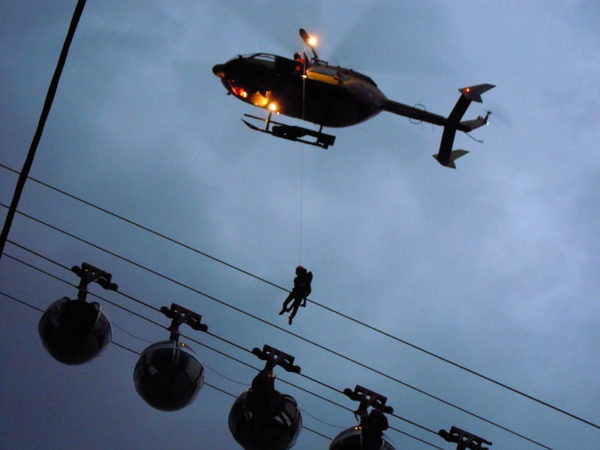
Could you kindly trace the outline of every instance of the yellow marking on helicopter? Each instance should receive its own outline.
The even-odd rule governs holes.
[[[307,74],[307,78],[313,80],[326,83],[328,84],[337,85],[341,84],[342,82],[341,78],[336,74],[328,74],[309,69],[307,69],[306,74]]]

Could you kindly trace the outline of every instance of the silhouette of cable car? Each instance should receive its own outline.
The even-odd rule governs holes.
[[[394,450],[394,448],[383,431],[388,428],[388,422],[384,413],[393,413],[393,408],[386,405],[387,398],[377,393],[358,385],[353,390],[347,388],[343,391],[346,396],[353,400],[360,402],[359,408],[354,413],[356,418],[359,419],[360,423],[341,432],[330,443],[329,450]]]
[[[286,450],[294,446],[302,428],[302,418],[297,404],[294,398],[288,395],[279,393],[274,387],[275,376],[272,369],[277,365],[281,366],[287,371],[299,373],[301,367],[292,365],[295,358],[265,344],[262,351],[256,347],[252,352],[261,359],[267,361],[265,368],[253,379],[252,386],[240,395],[235,401],[230,411],[228,422],[230,430],[235,440],[246,450]]]
[[[89,303],[75,299],[71,301],[68,297],[64,297],[51,304],[42,316],[38,325],[38,331],[43,344],[47,351],[58,361],[70,365],[76,365],[85,363],[99,356],[111,341],[112,335],[110,322],[97,303]]]
[[[197,360],[193,351],[189,346],[177,341],[162,341],[147,347],[142,353],[134,369],[134,383],[137,392],[148,404],[157,409],[165,411],[172,411],[181,409],[193,402],[204,383],[203,373],[204,369],[201,363]]]
[[[362,433],[362,429],[360,425],[356,425],[347,429],[338,434],[331,442],[329,446],[329,450],[372,450],[363,446]],[[387,436],[384,433],[381,445],[375,450],[396,450],[388,440]]]
[[[161,312],[172,319],[170,340],[158,342],[147,347],[141,354],[135,367],[133,376],[136,391],[149,405],[159,410],[172,411],[184,408],[193,402],[204,383],[204,369],[189,346],[179,341],[179,325],[185,323],[197,330],[205,331],[209,328],[201,322],[201,316],[185,308],[173,303],[170,309],[165,307],[161,308]]]
[[[457,443],[456,450],[489,450],[489,448],[483,445],[486,444],[491,446],[492,442],[485,439],[472,433],[452,425],[449,431],[443,429],[438,431],[438,435],[448,442]]]
[[[293,397],[275,391],[275,396],[279,397],[276,413],[267,417],[261,417],[253,413],[249,397],[253,396],[251,388],[239,396],[234,403],[230,411],[228,423],[235,440],[247,450],[285,450],[293,447],[300,433],[302,426],[302,419],[296,402]]]
[[[78,299],[71,299],[64,297],[51,304],[41,317],[38,326],[38,331],[43,344],[50,355],[60,362],[71,365],[83,364],[99,356],[111,341],[112,335],[110,323],[108,319],[97,302],[90,303],[86,301],[88,284],[95,282],[106,289],[115,290],[119,287],[110,281],[113,275],[84,262],[81,266],[74,266],[70,269],[80,278]]]

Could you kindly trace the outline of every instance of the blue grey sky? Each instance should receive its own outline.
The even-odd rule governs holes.
[[[595,1],[392,1],[128,1],[87,1],[31,175],[276,283],[291,287],[294,267],[300,262],[314,272],[312,299],[599,424],[600,420],[599,358],[600,143],[600,6]],[[278,313],[284,292],[151,235],[29,181],[18,209],[319,343],[558,450],[597,448],[599,431],[311,305],[301,311],[291,328]],[[152,410],[135,392],[131,376],[137,357],[113,345],[87,366],[64,367],[46,354],[36,333],[40,313],[1,296],[0,447],[14,449],[196,448],[225,450],[238,448],[226,425],[232,398],[205,385],[192,406],[172,414]],[[330,130],[338,139],[327,152],[249,131],[238,118],[261,111],[228,96],[210,68],[240,53],[267,52],[288,56],[303,48],[296,32],[300,26],[320,36],[319,56],[370,75],[389,98],[448,115],[462,87],[485,82],[498,85],[465,113],[468,119],[492,109],[491,124],[472,133],[483,145],[459,133],[454,146],[472,151],[457,162],[458,170],[443,169],[431,156],[439,146],[441,129],[385,113],[355,127]],[[293,355],[305,374],[341,389],[360,384],[387,396],[396,413],[433,430],[459,425],[494,442],[492,449],[535,449],[535,445],[149,273],[19,215],[9,238],[67,266],[87,261],[111,272],[122,291],[158,307],[175,301],[200,313],[212,332],[248,349],[268,343]],[[0,3],[0,163],[21,170],[76,1],[25,1]],[[5,256],[0,261],[1,290],[41,308],[76,290]],[[284,384],[278,390],[294,395],[304,412],[304,425],[333,437],[340,428],[355,424],[352,414]],[[206,370],[205,381],[238,395],[245,387],[224,377],[250,384],[254,371],[192,343]],[[165,339],[168,333],[103,302],[112,323],[151,342]],[[300,376],[279,372],[280,377],[353,409],[352,401]],[[75,283],[70,273],[8,243],[5,252]],[[255,357],[203,334],[190,332],[196,339],[259,367]],[[167,318],[96,286],[92,291],[165,324]],[[391,425],[449,450],[450,443],[393,417]],[[17,176],[0,167],[0,202],[10,203]],[[295,449],[327,448],[328,440],[303,430]],[[432,448],[391,430],[388,434],[398,449]],[[113,327],[113,339],[140,352],[148,345]]]

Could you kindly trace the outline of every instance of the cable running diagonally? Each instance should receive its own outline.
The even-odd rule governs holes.
[[[348,411],[353,412],[353,410],[302,387],[281,378],[279,378],[280,381],[304,392]],[[261,369],[246,363],[232,356],[215,349],[207,345],[188,336],[182,334],[182,336],[190,341],[207,348],[237,362],[255,370],[260,371]],[[45,271],[23,261],[7,253],[7,257],[36,270],[44,274],[73,287],[77,287],[76,285],[53,275]],[[443,448],[401,430],[391,425],[390,429],[434,448],[443,450]],[[31,308],[35,309],[40,312],[44,312],[42,309],[20,300],[10,295],[0,291],[0,294]],[[131,311],[101,296],[91,293],[90,295],[131,313]],[[166,330],[169,329],[151,320],[146,318],[146,320]],[[130,351],[135,351],[117,343],[118,346]],[[412,422],[394,414],[394,416],[410,423]],[[434,431],[421,426],[421,428],[436,434]],[[336,392],[340,393],[342,392],[332,387]],[[249,353],[251,353],[251,350],[243,349]],[[316,382],[321,384],[327,386],[317,380]],[[228,393],[228,395],[235,397],[233,394]],[[219,375],[225,378],[230,379],[220,374]],[[310,380],[315,380],[309,377]]]
[[[38,123],[21,172],[18,179],[11,202],[0,236],[0,258],[1,258],[23,190],[33,163],[34,158],[48,118],[66,61],[73,38],[87,0],[78,0],[74,10],[64,42],[46,95]]]
[[[506,384],[489,376],[483,374],[419,346],[366,323],[311,299],[306,300],[311,303],[343,318],[351,321],[370,330],[396,341],[425,354],[512,392],[523,397],[598,429],[600,429],[600,425],[567,411]],[[193,252],[278,289],[289,292],[286,288],[270,281],[191,246],[115,213],[51,185],[33,177],[27,177],[32,181],[106,214],[183,248]],[[1,167],[16,174],[20,172],[0,163]]]
[[[541,447],[551,449],[551,448],[541,443],[511,429],[486,418],[416,387],[358,361],[348,357],[340,353],[267,321],[232,305],[217,298],[204,293],[194,288],[155,271],[102,248],[69,233],[63,231],[51,225],[47,225],[74,238],[132,264],[137,266],[171,282],[219,303],[270,326],[293,336],[301,340],[375,373],[398,383],[415,391],[483,421]],[[13,241],[8,241],[12,244],[56,264],[68,270],[67,267],[48,258]],[[434,431],[418,425],[420,427],[434,433]],[[45,224],[45,222],[32,218],[40,223]],[[414,423],[406,419],[402,419],[410,423]],[[22,212],[18,213],[30,217]],[[35,268],[34,266],[24,263],[29,266]]]
[[[134,312],[106,298],[94,293],[90,292],[89,295],[93,296],[148,322],[153,324],[165,330],[170,331],[167,327],[144,316]],[[212,347],[187,335],[183,334],[181,336],[199,345],[257,371],[262,369],[253,366],[230,355]],[[77,288],[76,284],[67,281],[61,278],[11,255],[7,254],[7,257],[16,261],[67,285]],[[289,385],[320,399],[352,412],[352,410],[338,403],[295,384],[280,378],[281,381]],[[13,242],[9,240],[8,242],[31,253],[68,271],[70,270],[68,267],[27,248]],[[344,394],[341,390],[305,374],[301,372],[300,376],[325,387],[339,394]],[[240,345],[210,332],[206,332],[210,335],[223,342],[235,347],[248,353],[252,353],[251,350],[247,349]],[[406,422],[431,433],[437,435],[435,431],[396,414],[391,414],[395,417]],[[138,303],[155,310],[159,310],[147,303],[121,291],[116,291],[117,293]],[[432,444],[397,428],[391,427],[393,430],[419,441],[432,445]]]
[[[45,311],[29,303],[16,298],[13,296],[0,291],[0,295],[2,295],[14,301],[33,309],[43,313]],[[141,355],[141,353],[127,346],[112,340],[110,343],[122,349],[139,356]],[[233,398],[237,398],[237,396],[223,389],[213,385],[205,381],[204,385],[209,386],[208,387],[223,393]],[[332,438],[317,431],[303,425],[302,428],[315,434],[328,440],[331,440]],[[325,422],[320,420],[309,414],[308,415],[323,423],[328,424]],[[202,365],[206,367],[206,363]]]

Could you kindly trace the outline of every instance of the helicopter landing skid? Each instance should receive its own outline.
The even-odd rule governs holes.
[[[334,144],[335,136],[327,134],[321,132],[322,127],[317,131],[297,126],[288,125],[271,120],[271,112],[267,119],[249,114],[244,114],[244,116],[255,120],[261,121],[266,123],[265,129],[258,127],[243,119],[241,120],[251,129],[270,134],[274,136],[315,146],[325,149]],[[301,139],[306,136],[314,137],[316,140]]]

